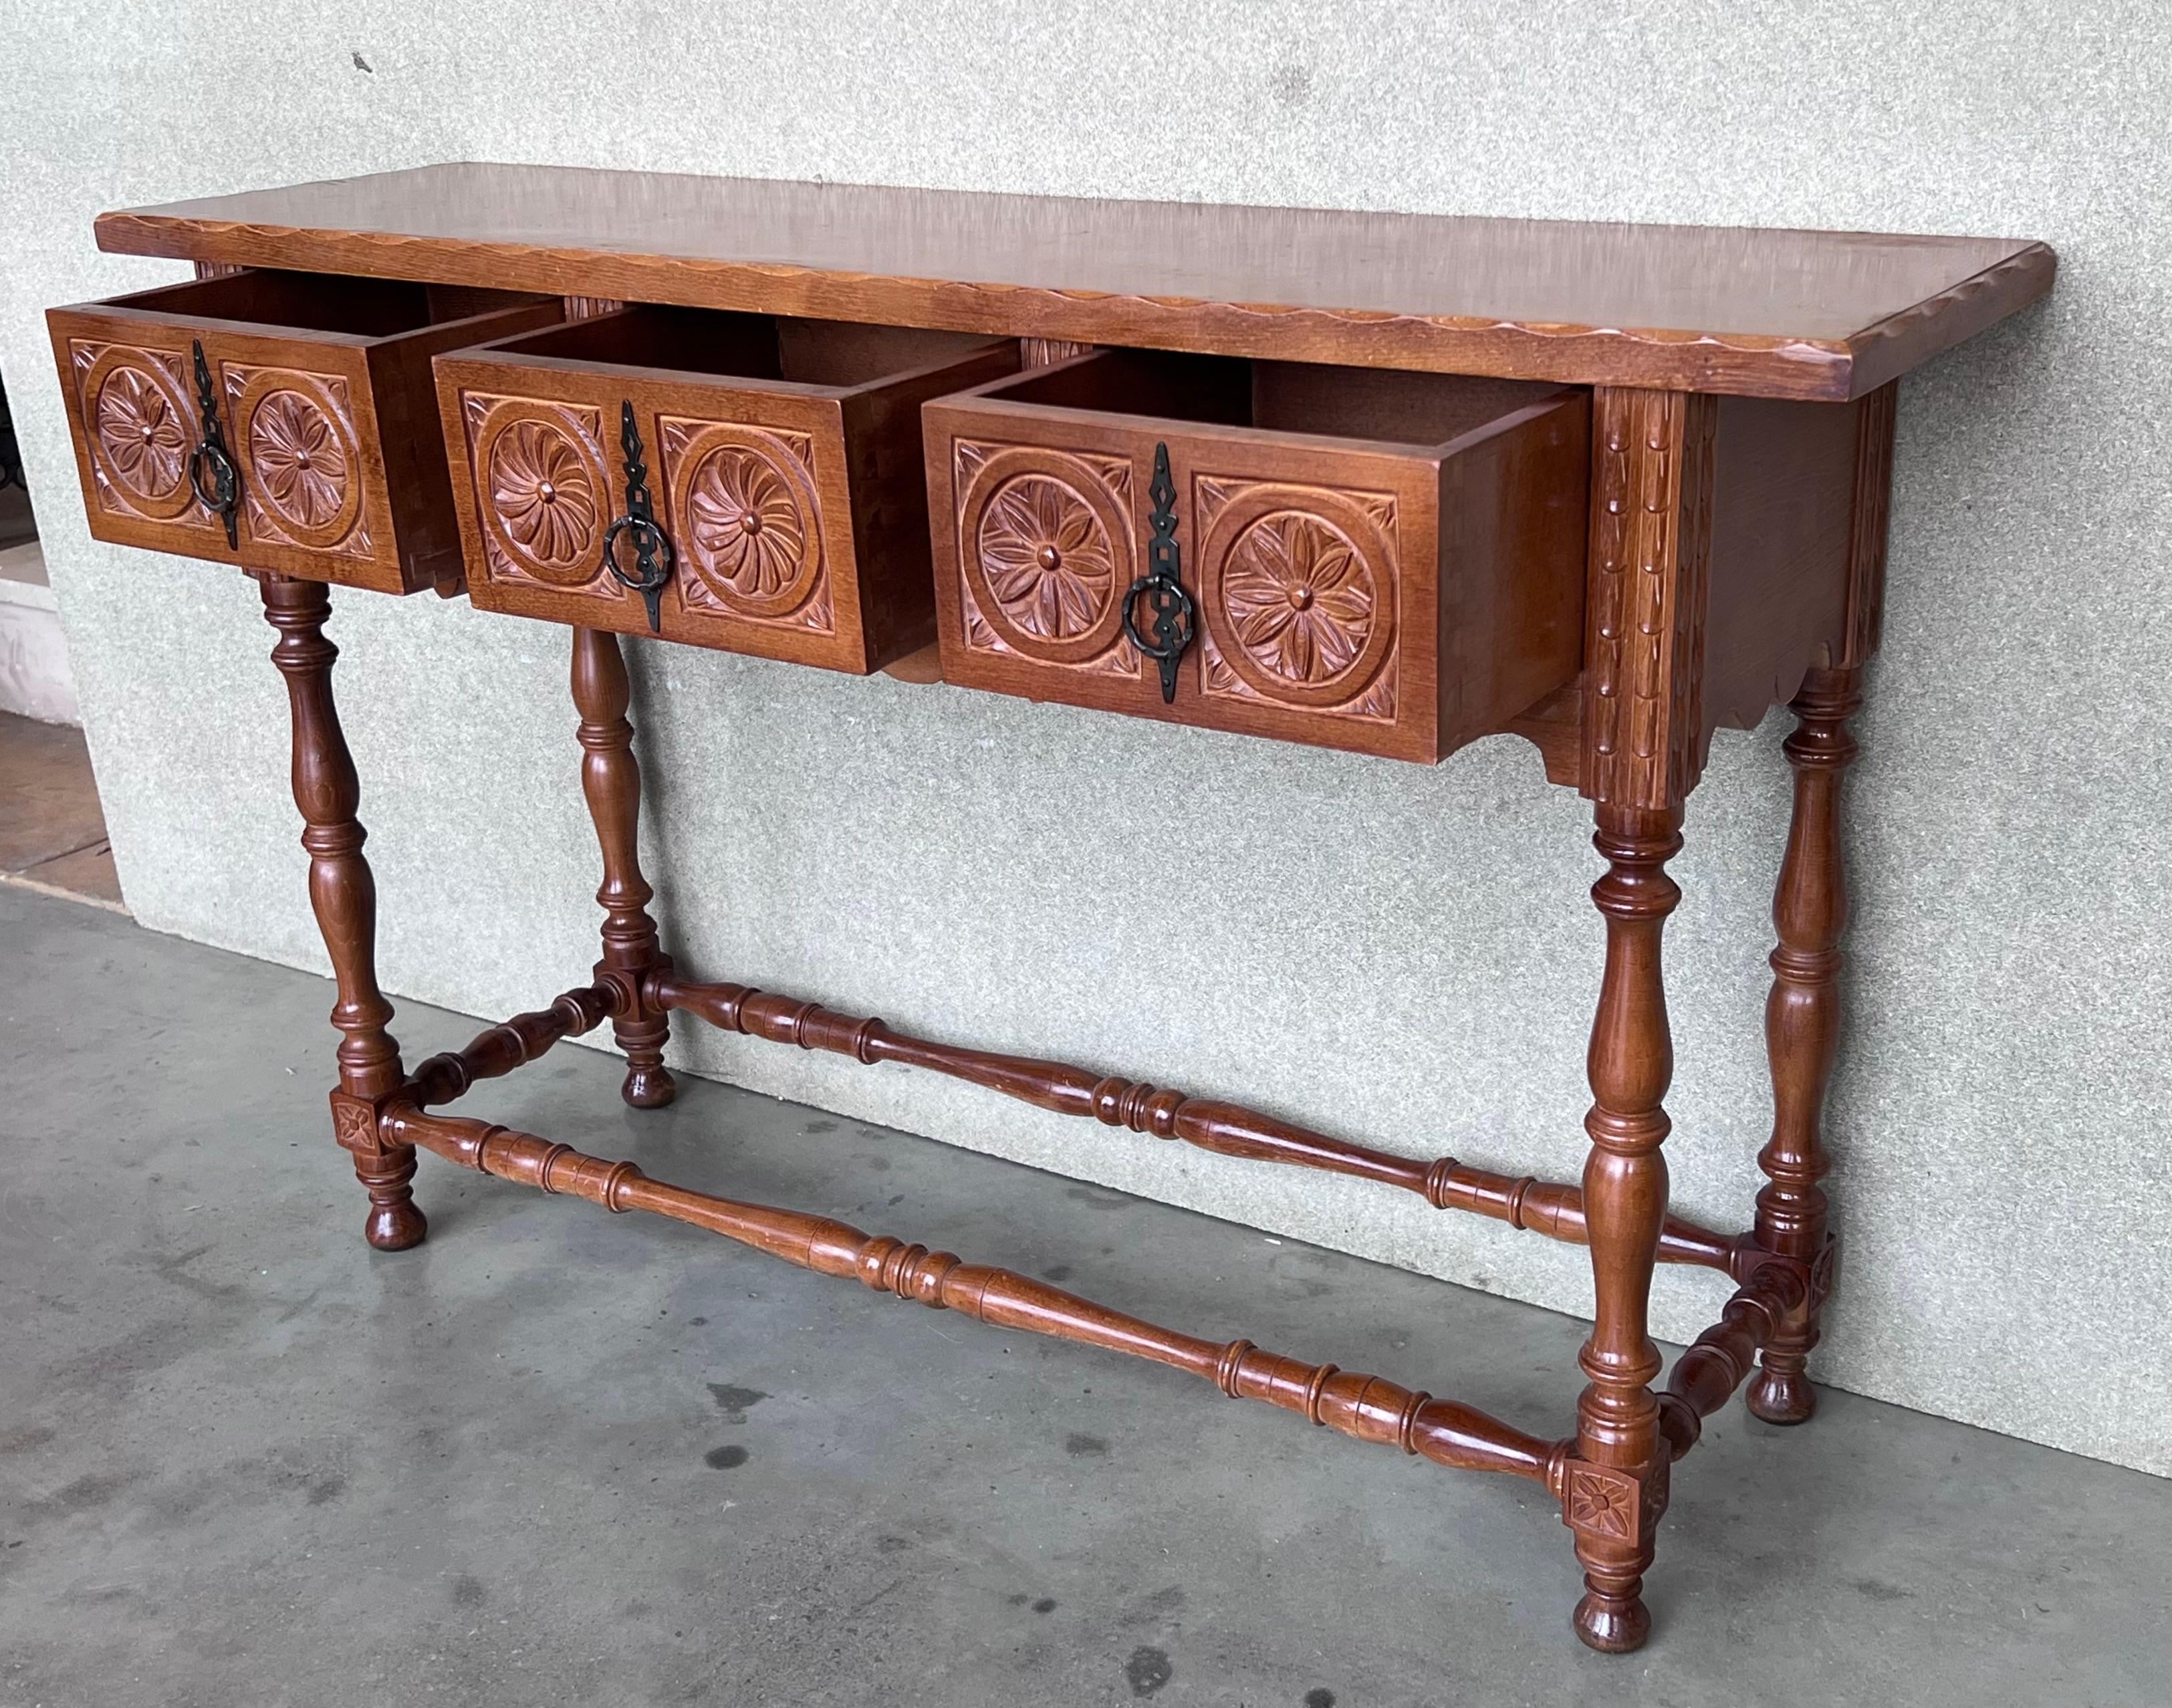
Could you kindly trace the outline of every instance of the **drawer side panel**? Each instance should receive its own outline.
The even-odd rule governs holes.
[[[1519,412],[1478,438],[1451,448],[1441,467],[1440,628],[1440,743],[1443,754],[1504,728],[1510,720],[1574,679],[1581,665],[1589,513],[1590,399],[1579,391]]]

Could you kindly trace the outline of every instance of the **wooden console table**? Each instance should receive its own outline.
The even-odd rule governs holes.
[[[1092,201],[460,164],[105,215],[103,248],[195,261],[196,281],[50,314],[94,534],[237,565],[259,580],[288,692],[311,897],[338,980],[334,1130],[368,1192],[369,1243],[397,1252],[425,1237],[410,1187],[417,1149],[548,1191],[680,1218],[820,1271],[993,1323],[1133,1354],[1438,1464],[1528,1477],[1558,1499],[1585,1575],[1574,1628],[1594,1648],[1633,1650],[1649,1629],[1640,1592],[1676,1462],[1736,1388],[1771,1422],[1811,1415],[1805,1366],[1835,1276],[1820,1112],[1839,1030],[1840,786],[1879,618],[1896,377],[2048,292],[2054,255],[2024,241],[1614,226]],[[639,785],[617,631],[968,685],[1422,762],[1504,728],[1535,741],[1550,778],[1594,803],[1605,969],[1589,1053],[1590,1157],[1578,1186],[1358,1146],[1244,1109],[1048,1061],[962,1050],[798,999],[690,978],[662,954],[636,851]],[[1556,1440],[1384,1379],[1162,1329],[1023,1276],[809,1215],[685,1191],[545,1139],[434,1109],[608,1019],[637,1108],[671,1099],[663,1051],[673,1016],[811,1049],[928,1068],[1053,1109],[1234,1156],[1351,1174],[1589,1248],[1597,1300],[1573,1435]],[[352,765],[332,702],[326,583],[444,594],[570,626],[583,785],[602,846],[602,955],[587,983],[408,1071],[374,971],[374,901]],[[1750,1229],[1718,1233],[1668,1214],[1664,1098],[1672,1068],[1659,943],[1680,892],[1666,872],[1715,727],[1753,727],[1775,702],[1793,710],[1793,817],[1776,896],[1767,1035],[1775,1113]],[[1646,1320],[1654,1261],[1711,1267],[1736,1290],[1665,1382]]]

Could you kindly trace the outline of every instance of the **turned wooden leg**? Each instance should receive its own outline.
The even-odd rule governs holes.
[[[1579,1400],[1575,1457],[1565,1467],[1564,1510],[1585,1575],[1586,1591],[1573,1615],[1578,1636],[1594,1649],[1620,1652],[1641,1646],[1650,1628],[1640,1588],[1653,1554],[1653,1532],[1666,1501],[1670,1456],[1660,1434],[1653,1383],[1662,1361],[1648,1333],[1648,1302],[1669,1190],[1661,1145],[1670,1127],[1662,1104],[1672,1075],[1672,1050],[1662,977],[1661,941],[1664,922],[1680,895],[1664,864],[1680,848],[1680,813],[1600,805],[1595,844],[1610,864],[1592,892],[1606,922],[1605,971],[1587,1062],[1594,1102],[1585,1123],[1592,1144],[1583,1180],[1596,1297],[1594,1327],[1578,1360],[1589,1381]]]
[[[662,1061],[669,1023],[667,1012],[651,1000],[643,982],[650,973],[667,969],[670,963],[659,951],[658,929],[646,910],[653,893],[640,871],[637,846],[640,781],[629,720],[630,687],[618,638],[608,631],[576,628],[573,640],[572,691],[580,717],[578,737],[583,749],[583,787],[600,843],[605,876],[596,898],[606,912],[602,931],[603,957],[594,969],[594,977],[611,990],[614,1035],[628,1061],[621,1096],[630,1106],[651,1109],[668,1104],[675,1094],[675,1083]]]
[[[1770,959],[1776,976],[1766,1007],[1766,1029],[1774,1103],[1774,1129],[1758,1160],[1769,1181],[1757,1197],[1755,1235],[1760,1248],[1809,1265],[1809,1286],[1802,1308],[1789,1313],[1762,1353],[1762,1367],[1746,1393],[1746,1404],[1756,1416],[1776,1424],[1799,1424],[1813,1415],[1816,1399],[1804,1373],[1808,1355],[1819,1340],[1819,1313],[1831,1285],[1834,1258],[1821,1181],[1831,1164],[1821,1138],[1824,1098],[1838,1043],[1840,944],[1847,914],[1840,838],[1839,803],[1844,771],[1858,753],[1847,722],[1861,706],[1861,667],[1812,670],[1791,706],[1798,725],[1783,746],[1795,778],[1790,834],[1772,908],[1778,943]]]
[[[393,1011],[378,986],[374,963],[375,896],[373,876],[362,852],[367,833],[357,819],[359,781],[337,717],[331,678],[338,650],[322,633],[330,610],[328,589],[316,582],[266,574],[259,577],[267,620],[279,633],[271,657],[286,680],[293,719],[293,794],[306,824],[301,840],[310,857],[309,887],[312,905],[335,970],[338,997],[331,1018],[342,1035],[337,1051],[340,1087],[331,1096],[336,1139],[348,1151],[371,1203],[364,1233],[371,1246],[390,1252],[422,1243],[427,1227],[409,1188],[416,1167],[413,1147],[382,1140],[378,1118],[382,1102],[401,1084],[403,1077],[398,1045],[387,1029]]]

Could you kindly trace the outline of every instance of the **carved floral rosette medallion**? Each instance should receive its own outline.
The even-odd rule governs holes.
[[[538,400],[467,393],[463,396],[463,412],[470,439],[476,496],[490,578],[501,583],[537,584],[564,591],[584,591],[616,599],[621,590],[604,576],[600,545],[613,513],[611,486],[600,448],[601,414],[596,408]]]
[[[358,1155],[373,1155],[383,1149],[375,1106],[368,1100],[335,1091],[330,1094],[336,1144]]]
[[[1563,1523],[1578,1533],[1632,1550],[1648,1544],[1668,1505],[1670,1490],[1670,1460],[1663,1453],[1642,1477],[1628,1470],[1573,1460],[1566,1466],[1562,1490]]]
[[[69,346],[99,502],[110,514],[208,528],[210,516],[197,505],[188,477],[188,459],[197,441],[197,417],[182,378],[181,358],[175,353],[73,340]]]
[[[820,505],[811,474],[814,441],[808,434],[745,425],[669,417],[659,420],[663,460],[669,487],[673,537],[684,562],[677,584],[685,610],[831,633],[834,621],[820,528]]]
[[[369,556],[372,543],[362,524],[364,481],[347,380],[337,376],[229,363],[222,368],[229,432],[238,457],[248,530],[254,540],[360,556]]]
[[[1395,637],[1399,583],[1393,542],[1396,524],[1395,500],[1388,495],[1196,476],[1193,511],[1200,538],[1199,572],[1204,615],[1202,680],[1206,694],[1391,723],[1397,714]]]
[[[1036,663],[1129,676],[1138,674],[1138,657],[1122,638],[1123,599],[1137,575],[1130,510],[1132,475],[1128,460],[1038,447],[983,445],[960,439],[955,443],[961,606],[969,648],[1019,655]]]

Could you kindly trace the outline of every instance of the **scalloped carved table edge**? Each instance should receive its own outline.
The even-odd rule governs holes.
[[[1064,198],[463,162],[107,213],[95,227],[101,249],[224,265],[256,265],[1031,336],[1595,384],[1629,384],[1832,402],[1858,397],[2049,292],[2056,266],[2050,248],[2025,239],[1656,226]]]

